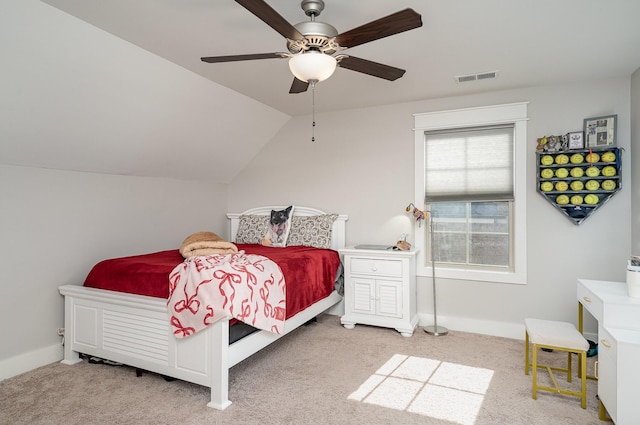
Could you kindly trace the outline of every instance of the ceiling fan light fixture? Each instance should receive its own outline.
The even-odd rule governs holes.
[[[298,79],[305,82],[319,82],[328,79],[335,71],[337,64],[336,59],[330,55],[315,51],[310,51],[292,56],[289,60],[289,67],[294,76]]]

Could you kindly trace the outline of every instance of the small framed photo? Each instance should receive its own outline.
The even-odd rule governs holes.
[[[572,132],[567,134],[568,144],[568,149],[584,149],[584,132],[580,131],[578,132]]]
[[[616,146],[617,119],[617,115],[611,115],[599,117],[589,118],[584,120],[584,135],[586,148]]]

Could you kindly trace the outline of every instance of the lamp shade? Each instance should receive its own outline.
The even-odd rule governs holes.
[[[337,63],[336,59],[333,56],[319,52],[314,51],[310,51],[305,53],[299,54],[294,56],[289,59],[289,66],[291,71],[297,79],[305,82],[309,82],[313,81],[317,82],[325,80],[331,76],[335,70]]]

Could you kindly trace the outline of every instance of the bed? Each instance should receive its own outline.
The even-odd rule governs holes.
[[[283,332],[279,334],[261,330],[254,331],[230,344],[230,319],[219,320],[205,329],[186,338],[179,339],[174,336],[168,320],[166,299],[161,298],[76,285],[64,285],[58,289],[65,299],[65,333],[64,356],[62,363],[72,365],[81,361],[80,354],[93,356],[208,387],[211,391],[208,406],[222,411],[231,404],[228,395],[228,374],[230,368],[275,341],[324,312],[338,311],[342,298],[337,290],[286,319]],[[235,242],[242,219],[249,217],[259,218],[270,215],[271,211],[282,207],[267,206],[252,209],[239,213],[228,213],[231,240]],[[346,215],[333,215],[330,227],[330,240],[327,247],[336,251],[345,246],[345,231]],[[295,206],[294,217],[307,222],[329,216],[324,212],[314,208]]]

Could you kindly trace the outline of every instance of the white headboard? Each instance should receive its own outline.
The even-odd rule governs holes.
[[[282,210],[288,206],[265,206],[249,209],[240,213],[227,213],[227,216],[230,221],[230,239],[235,242],[235,237],[237,233],[240,215],[265,215],[270,216],[272,210]],[[349,215],[340,214],[333,224],[332,231],[331,248],[335,250],[345,247],[346,241],[346,228],[345,224]],[[294,216],[311,216],[329,214],[325,212],[314,208],[294,205]]]

